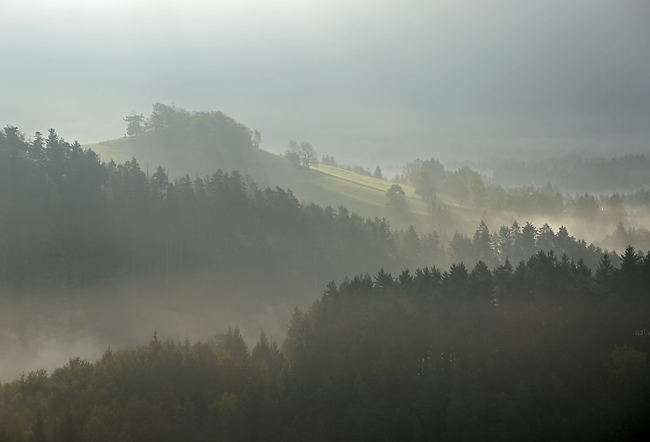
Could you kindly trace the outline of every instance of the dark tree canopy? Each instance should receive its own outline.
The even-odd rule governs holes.
[[[1,388],[0,440],[15,441],[25,434],[33,441],[158,440],[208,440],[217,434],[222,440],[269,441],[301,440],[350,441],[382,439],[435,441],[478,440],[642,441],[648,429],[646,414],[650,384],[647,331],[650,294],[646,285],[639,296],[625,298],[619,288],[583,272],[578,264],[540,252],[513,270],[508,261],[492,270],[481,261],[470,271],[460,262],[442,273],[436,266],[404,271],[396,278],[382,268],[374,276],[356,275],[338,284],[332,282],[306,312],[295,309],[281,349],[262,332],[251,353],[236,327],[206,343],[162,341],[157,336],[146,345],[115,352],[107,351],[95,365],[76,357],[50,375],[43,370],[28,373]],[[628,265],[636,269],[641,262],[633,248],[623,254],[625,262],[610,269],[624,287],[630,285]]]
[[[397,184],[393,184],[386,192],[386,208],[392,213],[398,216],[402,216],[408,212],[408,205],[406,201],[406,196],[404,191],[401,186]]]
[[[437,234],[395,229],[384,219],[363,218],[342,206],[335,208],[299,203],[290,190],[261,188],[249,177],[219,169],[208,176],[171,178],[164,166],[155,167],[149,176],[135,158],[122,164],[102,163],[94,152],[65,141],[52,129],[29,140],[12,126],[0,132],[0,281],[4,293],[28,288],[39,295],[31,299],[37,306],[45,294],[59,300],[81,292],[74,289],[126,275],[147,274],[168,281],[194,269],[239,265],[248,272],[266,272],[281,280],[305,273],[326,291],[307,311],[294,311],[281,347],[261,333],[256,345],[249,347],[237,326],[218,331],[213,341],[193,344],[160,339],[156,331],[149,344],[119,351],[107,350],[96,364],[75,357],[51,374],[38,369],[0,386],[0,441],[195,440],[322,440],[327,441],[392,440],[531,440],[639,440],[647,428],[649,403],[650,257],[629,246],[621,253],[607,253],[572,236],[567,228],[514,223],[492,231],[481,221],[472,237],[456,232],[446,248]],[[160,106],[158,118],[163,131],[197,116]],[[405,200],[404,190],[397,183],[387,191],[387,199]],[[454,175],[463,182],[471,173],[462,171]]]
[[[143,114],[138,114],[134,112],[133,113],[124,118],[124,120],[127,124],[126,133],[129,136],[138,137],[146,132],[148,123]]]

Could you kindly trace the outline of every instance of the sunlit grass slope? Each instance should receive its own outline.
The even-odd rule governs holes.
[[[321,178],[323,187],[340,194],[344,193],[355,199],[372,205],[384,207],[386,200],[386,192],[394,183],[384,180],[360,174],[336,167],[324,165],[315,165],[312,170],[320,173],[325,176]],[[404,184],[400,184],[405,193],[410,210],[415,214],[427,216],[427,208],[425,203],[421,197],[416,193],[414,187]],[[437,202],[451,206],[459,206],[456,202],[447,196],[443,195],[437,195]]]
[[[87,146],[100,155],[103,162],[113,160],[117,163],[122,163],[134,157],[139,161],[144,171],[147,167],[152,172],[158,164],[171,168],[172,177],[188,174],[192,176],[204,176],[219,169],[226,171],[237,170],[254,178],[261,188],[265,187],[290,189],[298,200],[307,203],[312,202],[322,207],[331,206],[335,208],[341,205],[365,217],[385,217],[395,225],[412,224],[421,231],[428,230],[427,206],[412,186],[401,184],[407,198],[410,215],[402,219],[395,219],[386,209],[386,192],[394,183],[331,166],[317,165],[309,169],[292,165],[283,157],[258,148],[253,156],[244,160],[226,157],[220,160],[210,161],[197,160],[192,170],[185,170],[174,163],[173,159],[161,157],[152,158],[150,152],[139,149],[138,140],[133,138],[121,138]],[[475,210],[463,207],[447,195],[437,194],[437,203],[446,205],[459,230],[471,229],[477,224],[478,215]]]
[[[137,149],[137,140],[132,138],[125,137],[125,138],[116,139],[83,146],[85,148],[90,148],[100,156],[102,160],[107,162],[111,160],[119,164],[129,161],[136,155]]]

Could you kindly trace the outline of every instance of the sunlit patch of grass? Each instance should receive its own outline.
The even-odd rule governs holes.
[[[340,168],[324,165],[313,166],[314,170],[333,178],[332,180],[322,180],[322,185],[330,190],[345,194],[360,201],[378,206],[385,206],[386,200],[386,192],[395,183],[380,179],[363,175]],[[409,207],[413,213],[421,215],[427,215],[427,210],[426,204],[420,195],[417,194],[414,187],[406,184],[400,184],[405,193]],[[451,206],[460,206],[453,199],[445,195],[438,194],[436,197],[437,202]]]
[[[85,149],[89,148],[99,155],[102,162],[108,162],[111,160],[119,164],[129,161],[135,156],[138,157],[135,153],[136,149],[135,143],[135,139],[128,137],[121,138],[98,143],[85,145],[81,146]]]

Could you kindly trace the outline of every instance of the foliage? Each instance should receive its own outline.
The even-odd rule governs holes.
[[[315,150],[312,145],[308,142],[304,141],[300,143],[300,159],[301,165],[308,168],[313,165],[318,164],[317,155]]]
[[[610,159],[596,158],[588,159],[575,155],[527,162],[513,162],[497,167],[493,176],[494,181],[500,185],[517,186],[527,186],[532,185],[543,186],[550,181],[560,188],[566,191],[575,191],[583,189],[590,189],[597,193],[614,191],[635,190],[641,187],[648,187],[648,171],[650,167],[650,157],[645,154],[634,154],[614,157]]]
[[[212,167],[206,168],[207,164],[220,164],[239,165],[249,162],[256,157],[261,140],[261,134],[257,131],[252,130],[220,111],[191,112],[173,105],[155,103],[152,107],[152,113],[148,118],[134,112],[124,119],[127,123],[127,134],[130,138],[122,141],[122,145],[128,146],[129,153],[127,157],[136,156],[144,162],[172,167],[185,173],[206,173],[212,171]]]
[[[285,154],[285,158],[294,166],[300,166],[300,147],[298,143],[294,140],[290,140],[287,146],[287,150]]]
[[[172,181],[167,170],[159,165],[149,177],[135,158],[122,164],[102,164],[94,152],[66,142],[51,130],[46,140],[38,133],[29,143],[15,127],[4,129],[0,138],[0,203],[2,218],[0,225],[0,284],[34,290],[47,289],[52,296],[122,275],[149,274],[168,280],[197,267],[228,262],[238,265],[263,265],[283,275],[295,273],[313,275],[316,255],[318,283],[345,276],[349,270],[366,271],[382,267],[391,272],[399,272],[401,268],[428,265],[449,265],[454,261],[462,261],[471,268],[481,259],[490,265],[503,264],[508,256],[513,265],[540,250],[566,256],[578,262],[581,258],[589,269],[596,269],[602,254],[601,250],[571,236],[562,228],[557,234],[548,227],[538,230],[528,222],[522,229],[517,223],[493,233],[482,225],[480,237],[468,241],[459,233],[446,245],[434,230],[426,234],[396,230],[383,218],[362,218],[342,207],[334,208],[299,203],[290,191],[259,188],[251,178],[219,170],[203,178],[180,177]],[[401,216],[408,213],[404,189],[395,184],[384,201]],[[442,222],[445,213],[437,209],[432,212],[433,223]]]
[[[440,186],[441,191],[449,195],[461,204],[465,204],[467,202],[468,194],[468,187],[467,180],[464,174],[459,171],[457,172],[447,174]]]
[[[416,193],[424,198],[431,197],[434,192],[433,180],[430,173],[422,169],[419,169],[411,173],[411,179],[415,188]]]
[[[370,173],[371,172],[362,166],[358,165],[340,165],[336,167],[338,167],[344,170],[346,170],[354,173],[355,174],[364,176],[377,178],[377,177]]]
[[[511,211],[521,215],[528,216],[533,215],[556,216],[562,214],[564,207],[563,197],[557,189],[548,184],[544,187],[538,189],[533,186],[525,186],[508,189],[492,186],[488,186],[488,203],[492,208],[507,211]]]
[[[468,189],[469,193],[470,203],[473,207],[480,208],[486,207],[487,199],[487,191],[482,179],[476,176],[469,179],[468,184]]]
[[[0,214],[0,275],[3,285],[47,288],[51,296],[115,275],[148,273],[169,278],[207,263],[234,263],[254,269],[271,268],[276,275],[313,274],[317,255],[321,279],[365,266],[383,269],[373,277],[362,274],[328,286],[326,293],[306,312],[295,312],[281,348],[263,334],[251,352],[236,327],[205,344],[161,342],[156,333],[148,345],[116,352],[107,350],[96,364],[73,357],[67,365],[48,375],[43,369],[28,373],[0,388],[0,436],[8,440],[203,440],[217,437],[224,440],[362,440],[383,437],[399,440],[513,439],[518,440],[634,440],[647,422],[648,381],[650,256],[629,247],[619,255],[606,253],[571,236],[566,228],[512,224],[493,233],[481,222],[472,238],[456,233],[446,251],[436,233],[421,235],[413,228],[395,231],[385,219],[365,219],[340,206],[336,208],[299,203],[290,191],[258,188],[253,180],[220,170],[204,178],[183,177],[170,182],[169,171],[159,166],[150,177],[134,159],[123,164],[101,164],[95,153],[60,139],[54,130],[28,141],[15,128],[7,127],[0,135]]]
[[[397,216],[403,216],[409,211],[408,206],[406,200],[405,194],[401,186],[397,184],[394,184],[387,190],[386,195],[386,208],[393,214]]]
[[[319,163],[317,158],[317,154],[314,148],[309,142],[303,141],[299,144],[294,140],[290,140],[288,144],[286,154],[285,152],[285,157],[293,166],[302,166],[308,168]],[[337,163],[332,158],[327,157],[327,162],[334,165]]]
[[[133,113],[124,118],[124,120],[127,124],[126,133],[129,136],[138,137],[146,132],[148,123],[146,119],[143,114],[138,114],[135,112],[131,112]]]
[[[620,287],[633,287],[636,273],[629,273],[624,262],[608,272],[619,281],[613,286],[568,261],[540,251],[515,269],[507,263],[491,270],[481,261],[470,270],[462,264],[454,264],[446,272],[430,266],[394,276],[382,269],[373,277],[361,274],[330,285],[306,313],[296,309],[281,349],[263,333],[251,353],[235,327],[205,344],[153,339],[148,345],[108,353],[94,364],[76,357],[49,375],[42,370],[24,375],[0,388],[0,438],[11,442],[26,434],[29,440],[95,441],[100,440],[174,441],[179,440],[339,440],[484,440],[577,440],[639,440],[647,429],[650,383],[647,312],[650,308],[649,285],[638,285],[639,293],[633,296]],[[635,266],[646,264],[633,249],[622,255]]]
[[[407,164],[404,168],[404,175],[407,181],[416,185],[417,180],[421,178],[417,177],[421,173],[420,171],[426,172],[431,181],[431,185],[435,187],[439,186],[447,173],[443,165],[436,159],[432,158],[428,160],[417,159]]]
[[[338,164],[333,156],[331,157],[328,155],[323,155],[321,159],[320,164],[327,165],[327,166],[338,167]]]

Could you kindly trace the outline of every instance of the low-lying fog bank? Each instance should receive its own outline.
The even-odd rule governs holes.
[[[0,382],[9,382],[22,373],[44,368],[49,372],[66,364],[70,358],[79,356],[92,362],[99,359],[109,346],[115,350],[148,342],[156,331],[160,340],[208,341],[236,325],[249,345],[254,345],[262,331],[279,343],[284,339],[288,322],[295,307],[304,308],[322,293],[323,288],[314,289],[313,282],[300,279],[275,281],[262,271],[255,269],[244,275],[211,269],[204,269],[166,283],[145,278],[134,280],[128,278],[65,296],[48,297],[47,293],[22,295],[6,292],[0,299],[0,320],[3,324],[0,334]]]

